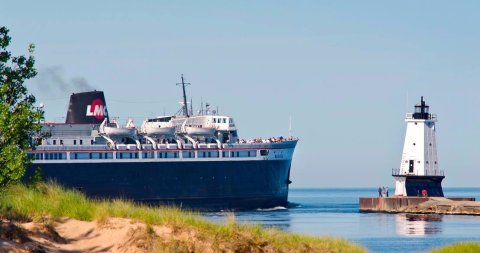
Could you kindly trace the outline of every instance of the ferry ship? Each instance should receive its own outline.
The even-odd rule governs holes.
[[[32,139],[37,143],[37,147],[29,152],[33,160],[26,173],[26,177],[32,175],[36,168],[40,168],[44,179],[53,180],[67,187],[77,189],[94,198],[121,198],[156,205],[172,205],[196,209],[215,210],[230,210],[264,208],[280,206],[287,206],[292,158],[298,139],[290,137],[282,137],[265,139],[240,139],[236,126],[232,117],[221,115],[208,108],[195,115],[189,110],[185,93],[185,83],[182,75],[183,101],[182,112],[175,115],[147,118],[138,129],[131,120],[124,126],[120,126],[114,119],[110,120],[103,91],[75,93],[71,95],[65,123],[43,123],[42,130],[48,137]]]

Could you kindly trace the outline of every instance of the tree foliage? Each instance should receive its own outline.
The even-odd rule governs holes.
[[[12,39],[8,34],[9,30],[5,27],[0,27],[0,188],[12,182],[19,181],[25,173],[26,168],[31,161],[28,155],[29,148],[34,148],[31,138],[39,134],[41,129],[40,119],[43,120],[43,110],[34,106],[36,99],[32,94],[29,94],[24,82],[28,79],[33,78],[37,73],[34,67],[35,60],[33,56],[34,46],[32,43],[29,47],[29,56],[13,56],[7,49]]]

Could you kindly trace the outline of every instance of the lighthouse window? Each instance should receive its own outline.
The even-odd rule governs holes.
[[[437,161],[435,161],[434,164],[437,164]]]
[[[430,146],[432,146],[431,142],[429,145]]]
[[[414,146],[417,144],[413,143]]]
[[[223,118],[223,123],[226,123],[226,118]]]

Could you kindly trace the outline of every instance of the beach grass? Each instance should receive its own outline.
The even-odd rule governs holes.
[[[212,251],[255,252],[366,252],[362,247],[342,239],[326,237],[317,237],[290,233],[274,228],[264,228],[259,225],[241,224],[236,222],[234,215],[230,214],[225,224],[217,224],[207,221],[194,212],[182,210],[175,207],[152,207],[134,203],[126,200],[91,200],[79,191],[65,189],[57,184],[51,182],[47,183],[40,183],[33,187],[27,187],[21,184],[9,186],[0,193],[0,218],[19,221],[34,221],[39,222],[46,219],[57,220],[68,218],[86,221],[106,222],[111,217],[126,218],[145,223],[148,227],[154,225],[163,225],[177,230],[194,232],[197,243],[185,241],[152,239],[154,251],[163,252],[171,252],[184,248],[195,251],[203,251],[197,240],[206,242]]]
[[[431,253],[476,253],[480,252],[480,243],[478,242],[458,242],[460,243],[456,243],[438,248],[432,250]]]

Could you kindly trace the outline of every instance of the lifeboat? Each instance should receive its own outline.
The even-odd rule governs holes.
[[[215,134],[216,128],[214,127],[201,127],[189,126],[185,126],[185,130],[188,135],[193,136],[211,136]]]
[[[142,125],[140,131],[141,133],[146,135],[149,136],[174,136],[175,134],[175,128],[174,126],[162,124],[161,122],[150,122],[147,120],[145,120]]]
[[[136,134],[136,129],[133,123],[133,120],[129,119],[126,126],[124,127],[120,127],[116,121],[114,121],[110,123],[108,123],[106,119],[102,122],[102,123],[99,128],[100,132],[101,133],[111,137],[126,137],[135,136]]]

